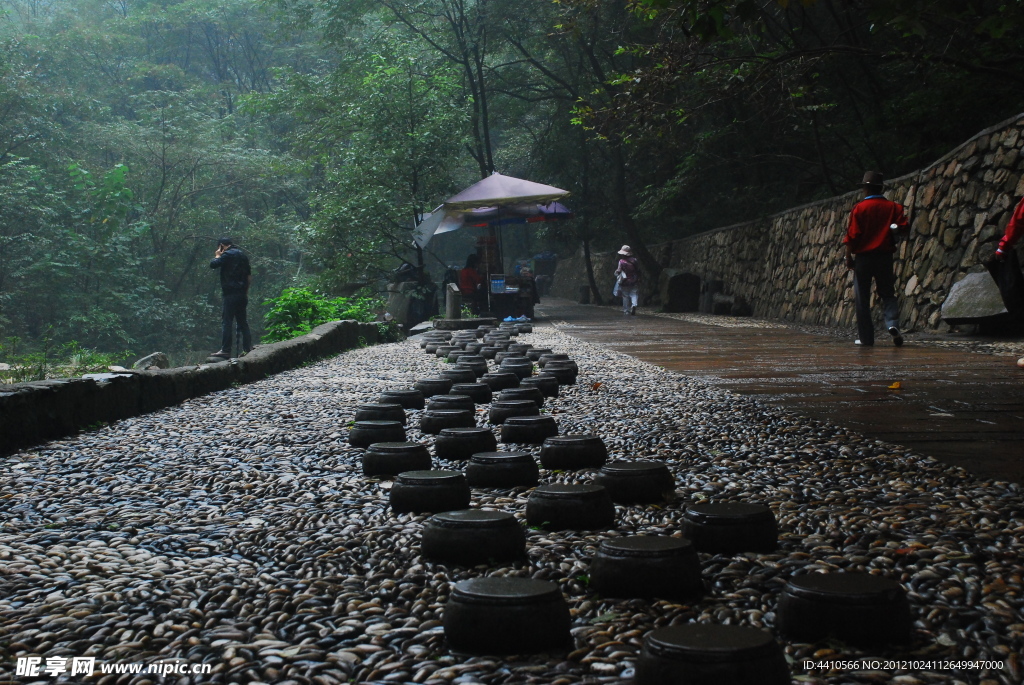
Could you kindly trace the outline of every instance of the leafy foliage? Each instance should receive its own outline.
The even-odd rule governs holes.
[[[375,297],[329,298],[306,287],[285,288],[279,297],[268,300],[265,304],[269,306],[265,322],[264,342],[274,342],[289,339],[309,332],[317,326],[330,321],[351,320],[366,322],[374,321],[384,305],[383,301]]]

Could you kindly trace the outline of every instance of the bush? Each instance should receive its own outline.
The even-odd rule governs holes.
[[[264,302],[271,307],[265,318],[264,342],[274,342],[290,339],[307,333],[317,326],[331,321],[351,319],[363,322],[372,322],[376,320],[378,312],[383,310],[385,304],[381,298],[373,297],[341,297],[330,299],[305,287],[283,289],[280,296]],[[387,337],[386,331],[380,332]]]

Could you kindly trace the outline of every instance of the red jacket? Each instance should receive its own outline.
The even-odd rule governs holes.
[[[475,293],[478,287],[483,285],[484,279],[475,268],[467,267],[460,270],[459,279],[459,286],[460,292],[464,295],[471,295]]]
[[[850,223],[843,244],[848,244],[851,252],[855,254],[870,252],[895,252],[895,242],[893,238],[893,224],[900,230],[907,229],[908,223],[901,204],[887,200],[879,195],[864,199],[851,210]]]
[[[1008,224],[1004,235],[999,242],[996,252],[1001,255],[1005,250],[1012,248],[1024,232],[1024,197],[1015,208],[1012,218]]]

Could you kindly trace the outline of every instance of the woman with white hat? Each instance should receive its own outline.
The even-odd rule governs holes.
[[[623,245],[618,252],[620,258],[615,272],[617,291],[622,296],[623,312],[628,315],[635,315],[638,302],[639,287],[641,275],[638,262],[629,245]]]

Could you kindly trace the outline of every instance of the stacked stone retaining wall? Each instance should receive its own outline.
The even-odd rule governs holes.
[[[903,204],[912,222],[910,234],[899,242],[896,258],[897,291],[900,301],[902,326],[909,329],[936,329],[941,325],[940,308],[952,285],[969,273],[983,269],[981,263],[1001,237],[1018,199],[1024,194],[1024,134],[1024,113],[982,132],[926,168],[885,183],[885,196]],[[650,247],[663,267],[696,274],[704,283],[721,280],[725,293],[746,300],[755,316],[834,326],[852,326],[855,319],[851,273],[844,267],[842,244],[850,210],[862,195],[859,191],[790,209],[767,218],[713,230],[683,239]],[[559,264],[552,293],[575,300],[586,280],[582,251]],[[604,297],[610,297],[615,254],[594,254],[594,267]],[[648,296],[656,293],[656,284],[647,281]]]
[[[150,412],[180,403],[190,398],[225,389],[235,384],[252,382],[316,359],[378,341],[377,324],[352,321],[336,321],[319,326],[308,334],[289,340],[257,347],[244,357],[220,363],[167,369],[109,374],[98,374],[99,378],[57,379],[0,386],[0,454],[22,447],[72,434],[84,428]]]

